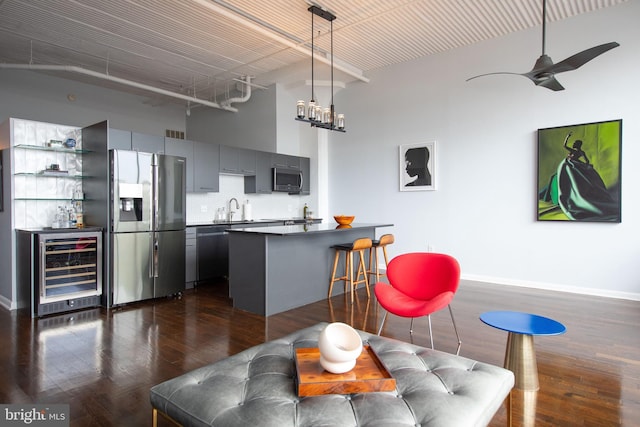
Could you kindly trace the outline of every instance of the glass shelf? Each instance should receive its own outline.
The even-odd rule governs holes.
[[[73,198],[71,197],[55,197],[51,198],[39,197],[15,197],[14,200],[17,201],[42,201],[46,202],[51,201],[58,201],[79,202],[83,202],[87,200],[88,199],[81,199],[83,200]]]
[[[16,176],[35,177],[39,178],[43,177],[50,178],[76,179],[83,179],[88,177],[83,175],[61,174],[52,174],[44,173],[38,172],[40,173],[26,172],[20,172],[13,175]]]
[[[17,144],[13,146],[16,148],[42,151],[55,152],[65,153],[72,154],[85,154],[90,152],[90,151],[79,148],[52,147],[34,145],[22,144]]]
[[[328,123],[324,123],[312,120],[307,119],[305,118],[295,117],[295,120],[304,122],[309,123],[312,127],[316,127],[333,131],[343,132],[343,133],[347,131],[343,128],[341,129],[336,127],[332,124]]]

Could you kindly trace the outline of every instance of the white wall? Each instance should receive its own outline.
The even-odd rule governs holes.
[[[193,108],[190,115],[187,119],[187,138],[194,140],[272,152],[276,152],[276,127],[275,86],[266,90],[254,89],[249,101],[245,103],[231,104],[240,111],[235,113],[218,109],[206,108]]]
[[[555,92],[536,86],[521,76],[491,76],[465,82],[470,76],[495,71],[527,72],[540,54],[541,27],[372,72],[370,84],[353,84],[337,95],[337,108],[346,112],[348,133],[330,135],[330,211],[356,215],[357,222],[393,222],[396,243],[389,248],[392,256],[403,252],[432,250],[450,253],[459,259],[464,278],[640,299],[640,239],[640,193],[634,189],[640,179],[640,170],[634,162],[640,156],[638,111],[640,55],[640,28],[636,23],[640,12],[640,2],[636,1],[547,25],[547,52],[556,62],[587,48],[614,40],[622,45],[576,70],[556,76],[567,90]],[[622,224],[547,222],[536,222],[536,130],[543,128],[623,118]],[[437,144],[437,192],[399,192],[398,145],[436,140]]]

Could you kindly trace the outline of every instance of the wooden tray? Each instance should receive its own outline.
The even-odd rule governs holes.
[[[388,391],[394,391],[396,382],[369,345],[365,345],[361,354],[356,361],[356,365],[351,371],[341,374],[331,374],[320,365],[320,353],[318,348],[296,348],[297,389],[298,396],[307,396],[331,394],[349,394]]]

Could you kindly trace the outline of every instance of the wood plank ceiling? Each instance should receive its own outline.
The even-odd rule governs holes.
[[[309,75],[311,30],[311,15],[307,10],[310,3],[304,0],[31,0],[0,0],[0,67],[8,68],[10,64],[72,66],[181,94],[218,102],[237,94],[236,79],[251,75],[255,84],[267,86],[283,79],[281,70],[301,68]],[[348,72],[335,75],[342,80],[365,79],[368,71],[541,25],[542,0],[325,0],[318,4],[338,16],[333,25],[335,63]],[[549,0],[547,8],[548,21],[552,22],[621,3],[627,0]],[[329,22],[314,17],[314,41],[318,58],[330,51]],[[149,95],[148,91],[133,88],[83,74],[63,72],[64,77]],[[156,94],[163,102],[170,99]],[[172,99],[185,105],[184,99]]]

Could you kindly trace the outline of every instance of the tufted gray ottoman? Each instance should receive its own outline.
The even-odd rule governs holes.
[[[264,343],[227,358],[152,387],[150,394],[155,427],[158,412],[185,426],[247,427],[375,426],[412,426],[483,426],[488,424],[510,392],[514,382],[513,373],[502,368],[360,331],[361,338],[372,347],[396,380],[396,391],[347,395],[325,395],[300,398],[296,393],[295,348],[317,347],[317,338],[326,323],[321,323],[278,339]]]

